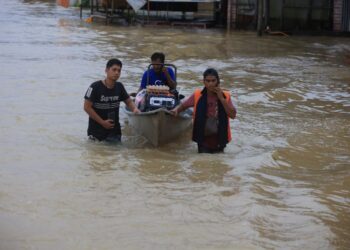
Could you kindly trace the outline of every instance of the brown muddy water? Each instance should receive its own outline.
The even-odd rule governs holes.
[[[257,37],[255,33],[217,30],[178,29],[166,27],[123,27],[88,24],[80,20],[78,10],[59,7],[54,1],[1,0],[0,17],[0,76],[1,84],[0,113],[0,249],[271,249],[350,249],[350,68],[345,61],[345,53],[350,53],[350,39],[330,37]],[[112,57],[119,57],[124,64],[121,80],[130,93],[137,89],[142,73],[148,64],[150,54],[155,51],[164,51],[168,61],[178,66],[178,82],[184,94],[188,94],[201,85],[201,74],[208,66],[219,69],[224,87],[230,89],[239,115],[232,123],[233,140],[228,146],[224,155],[197,155],[196,146],[190,139],[190,131],[174,142],[159,148],[153,148],[130,128],[125,115],[121,111],[121,120],[124,136],[122,145],[89,142],[86,137],[87,117],[82,108],[83,96],[90,83],[104,77],[105,62]]]

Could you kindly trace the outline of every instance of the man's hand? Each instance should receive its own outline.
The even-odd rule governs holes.
[[[101,125],[106,129],[113,129],[114,127],[114,121],[110,119],[106,119],[108,120],[103,120],[102,124]]]
[[[173,116],[177,117],[179,114],[180,113],[183,111],[183,107],[181,103],[173,109],[171,110],[170,111]]]
[[[217,96],[219,100],[221,100],[225,99],[224,96],[223,90],[218,86],[216,87],[215,87],[211,90],[215,93],[216,93]]]
[[[133,111],[134,114],[138,114],[142,112],[136,107],[135,107]]]
[[[176,85],[177,85],[175,80],[173,80],[169,72],[167,67],[163,66],[162,69],[162,71],[166,77],[166,85],[171,89],[176,89]]]
[[[168,73],[168,68],[165,66],[162,67],[162,72],[166,74]]]
[[[129,110],[130,110],[135,114],[137,114],[141,112],[136,106],[132,99],[129,97],[128,99],[124,101]]]
[[[170,110],[171,114],[176,117],[178,116],[178,112],[179,113],[177,108],[173,108],[175,109]]]

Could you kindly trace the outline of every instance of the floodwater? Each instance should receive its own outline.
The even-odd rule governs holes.
[[[0,76],[1,84],[0,113],[0,249],[271,249],[350,249],[350,67],[346,62],[346,53],[350,54],[350,38],[330,37],[258,37],[252,32],[228,32],[221,30],[197,30],[162,27],[125,27],[86,23],[80,20],[78,10],[61,8],[53,1],[0,0]],[[178,66],[178,83],[184,94],[191,94],[195,88],[201,87],[201,73],[208,67],[216,67],[221,75],[223,87],[231,90],[233,100],[238,110],[238,116],[231,124],[233,137],[224,154],[212,155],[197,153],[189,131],[176,141],[160,148],[152,148],[143,137],[137,136],[127,122],[126,116],[121,112],[121,120],[124,136],[122,145],[89,142],[86,137],[87,117],[82,108],[84,93],[91,82],[103,78],[105,63],[110,57],[119,57],[124,63],[121,80],[129,92],[136,91],[142,73],[149,62],[149,56],[155,51],[164,51],[168,61]]]

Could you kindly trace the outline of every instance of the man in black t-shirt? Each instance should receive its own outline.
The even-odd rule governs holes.
[[[120,102],[123,101],[129,109],[136,113],[140,112],[135,105],[129,96],[122,83],[117,81],[121,75],[122,63],[119,59],[112,59],[107,62],[105,73],[106,71],[106,76],[105,80],[102,80],[92,83],[85,94],[84,109],[89,116],[89,122],[87,134],[91,138],[99,140],[107,140],[120,141],[121,137],[121,129],[119,121],[119,112]]]

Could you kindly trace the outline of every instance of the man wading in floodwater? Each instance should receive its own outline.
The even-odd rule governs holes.
[[[117,82],[121,74],[122,62],[117,59],[110,59],[107,63],[105,71],[106,75],[105,80],[100,80],[92,83],[85,94],[84,109],[89,116],[89,121],[87,133],[90,139],[96,140],[119,141],[121,140],[121,129],[119,121],[119,112],[120,102],[123,101],[129,109],[135,113],[139,113],[139,111],[129,96],[121,82]]]

